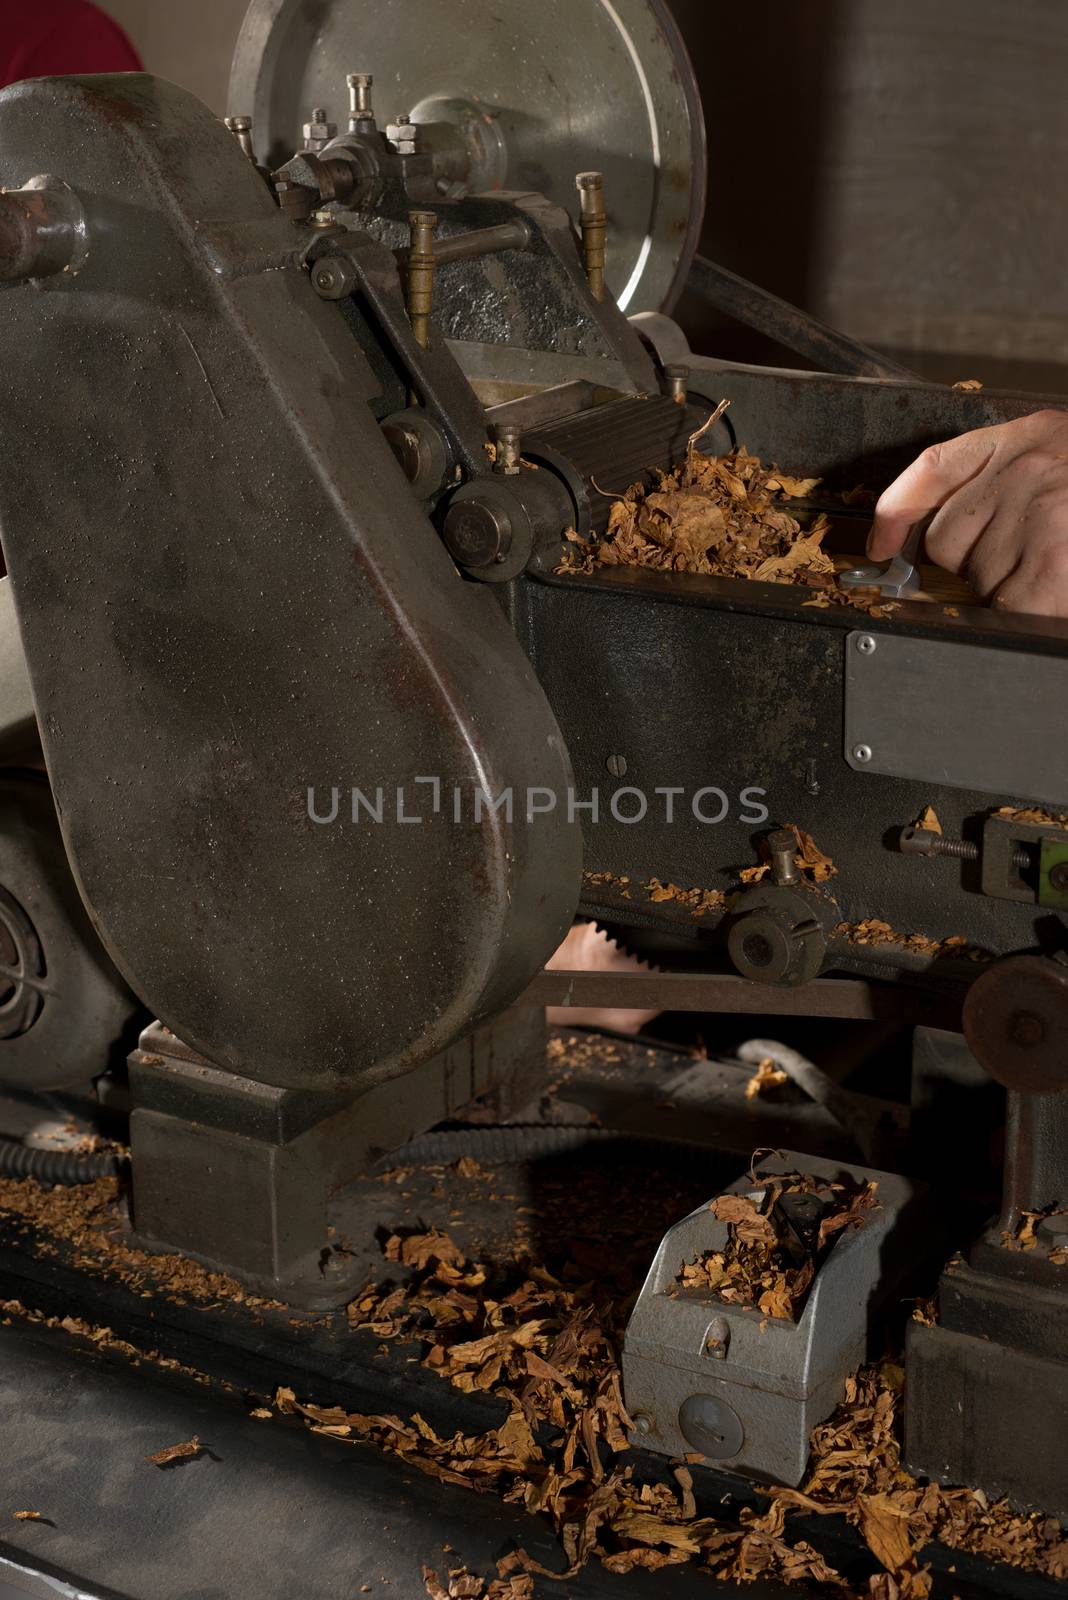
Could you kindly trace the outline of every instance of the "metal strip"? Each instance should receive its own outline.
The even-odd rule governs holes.
[[[904,985],[882,984],[847,978],[817,979],[798,987],[758,984],[734,974],[682,971],[647,971],[599,972],[546,969],[540,973],[518,1003],[525,1005],[597,1007],[770,1015],[803,1015],[926,1024],[957,1030],[960,1025],[960,999],[957,995],[931,992]]]
[[[936,783],[1002,797],[1037,801],[1056,807],[1068,807],[1068,743],[1062,725],[1068,705],[1068,657],[857,630],[845,638],[845,760],[855,770]]]

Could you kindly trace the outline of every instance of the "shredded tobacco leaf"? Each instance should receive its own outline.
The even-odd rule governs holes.
[[[122,1235],[118,1180],[108,1176],[83,1185],[46,1187],[31,1179],[0,1179],[0,1211],[14,1214],[35,1234],[34,1248],[40,1253],[55,1249],[39,1237],[42,1231],[73,1246],[74,1265],[116,1278],[149,1299],[156,1294],[175,1300],[218,1303],[227,1301],[253,1308],[278,1307],[280,1303],[251,1295],[231,1276],[211,1270],[178,1253],[153,1253],[134,1247]]]
[[[16,1510],[12,1514],[14,1520],[23,1521],[35,1521],[44,1520],[44,1514],[36,1510]]]
[[[831,525],[826,513],[818,512],[805,529],[792,511],[817,488],[820,478],[791,476],[766,466],[741,445],[723,457],[706,456],[694,448],[697,440],[723,411],[723,402],[704,427],[692,436],[684,463],[669,471],[657,471],[653,489],[638,481],[614,499],[604,536],[585,544],[572,529],[566,535],[571,544],[556,572],[589,574],[601,567],[624,566],[809,586],[818,591],[806,604],[818,607],[843,606],[864,612],[879,620],[898,610],[897,602],[883,602],[878,589],[843,589],[837,585],[834,560],[821,548]],[[845,503],[875,498],[861,487],[837,496]]]
[[[668,571],[685,571],[774,582],[804,582],[808,576],[833,575],[834,563],[821,547],[830,525],[826,515],[819,514],[806,532],[784,504],[793,495],[812,492],[819,479],[792,479],[766,467],[741,446],[721,458],[705,456],[690,446],[684,465],[660,474],[654,490],[635,483],[613,503],[605,536],[587,546],[570,549],[558,571],[590,573],[598,567],[632,565]]]
[[[1037,807],[1017,808],[1004,806],[997,809],[994,815],[1016,822],[1038,825],[1050,826],[1068,830],[1068,814],[1053,813]]]
[[[642,885],[651,904],[674,902],[686,907],[695,918],[724,911],[728,905],[729,895],[722,890],[682,887],[671,882],[666,882],[653,878]]]
[[[715,1218],[728,1224],[728,1241],[725,1249],[708,1253],[683,1266],[677,1281],[678,1290],[712,1295],[726,1303],[757,1309],[771,1319],[794,1320],[800,1314],[826,1246],[845,1231],[862,1226],[876,1199],[877,1184],[869,1179],[858,1185],[847,1179],[830,1184],[809,1174],[755,1176],[753,1194],[723,1194],[710,1205]],[[801,1236],[782,1202],[789,1197],[809,1197],[809,1204],[817,1200],[822,1208],[810,1242]]]
[[[839,922],[833,931],[836,936],[847,938],[851,943],[864,946],[897,945],[908,953],[936,960],[950,956],[961,957],[978,962],[991,960],[990,953],[978,947],[969,945],[964,936],[953,935],[941,940],[920,933],[904,934],[894,929],[889,923],[877,918],[869,918],[857,923]]]
[[[200,1454],[204,1448],[200,1441],[198,1436],[194,1435],[191,1439],[164,1448],[145,1457],[145,1461],[160,1467],[164,1467],[175,1461],[194,1457]]]
[[[675,903],[688,909],[695,918],[722,913],[730,909],[736,891],[698,887],[683,887],[671,881],[655,878],[636,882],[628,876],[616,875],[609,871],[584,871],[583,882],[588,888],[611,887],[624,899],[633,899],[635,891],[640,891],[649,904]],[[810,834],[791,823],[787,825],[798,843],[794,859],[801,874],[811,883],[822,884],[836,874],[837,869],[832,859],[819,848]],[[738,886],[746,886],[763,880],[771,871],[770,861],[766,859],[756,864],[739,868],[735,875]]]
[[[698,1515],[691,1472],[680,1464],[672,1484],[636,1482],[632,1463],[622,1461],[629,1426],[620,1389],[619,1352],[630,1304],[590,1282],[555,1276],[530,1262],[514,1263],[511,1282],[501,1277],[502,1264],[443,1262],[438,1235],[416,1235],[411,1251],[427,1260],[406,1283],[368,1287],[349,1307],[350,1325],[387,1339],[424,1341],[424,1364],[461,1390],[486,1389],[509,1403],[509,1416],[499,1428],[442,1438],[422,1417],[367,1416],[299,1401],[288,1386],[275,1393],[275,1408],[344,1443],[368,1440],[439,1480],[495,1492],[508,1502],[549,1519],[564,1551],[565,1568],[548,1576],[572,1575],[593,1558],[612,1572],[661,1568],[696,1559],[720,1580],[739,1582],[765,1578],[826,1583],[851,1596],[850,1586],[807,1541],[789,1539],[788,1517],[795,1511],[843,1517],[855,1525],[884,1569],[864,1590],[863,1600],[925,1600],[931,1585],[919,1557],[932,1541],[1059,1578],[1068,1578],[1068,1541],[1054,1518],[1014,1515],[1003,1501],[991,1505],[980,1491],[919,1485],[902,1467],[899,1410],[905,1374],[890,1362],[848,1380],[843,1405],[813,1433],[809,1478],[801,1490],[771,1489],[767,1510],[743,1509],[740,1525]],[[429,1596],[480,1596],[487,1600],[531,1600],[525,1578],[548,1570],[520,1549],[498,1561],[497,1575],[487,1580],[459,1565],[444,1577],[426,1568],[424,1582]],[[823,1219],[849,1226],[855,1204]]]
[[[767,1056],[758,1062],[754,1073],[747,1083],[745,1089],[745,1098],[752,1099],[767,1093],[789,1081],[787,1073],[775,1065],[774,1059]]]
[[[1049,1218],[1068,1215],[1068,1211],[1056,1203],[1042,1210],[1023,1212],[1014,1230],[1001,1232],[1002,1243],[1007,1249],[1028,1252],[1034,1251],[1038,1247],[1039,1241],[1036,1232],[1039,1223]],[[1050,1252],[1050,1260],[1055,1264],[1061,1264],[1068,1259],[1068,1249],[1060,1245]]]
[[[165,1370],[189,1378],[203,1386],[212,1382],[207,1374],[179,1362],[175,1358],[162,1355],[158,1350],[144,1350],[115,1335],[109,1327],[91,1324],[78,1317],[48,1315],[34,1308],[28,1308],[16,1299],[0,1300],[0,1316],[5,1324],[16,1317],[33,1324],[53,1329],[59,1329],[71,1335],[89,1340],[100,1348],[121,1356],[136,1365],[145,1360]]]

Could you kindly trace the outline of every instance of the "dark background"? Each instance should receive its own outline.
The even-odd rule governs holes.
[[[701,86],[708,132],[711,176],[702,250],[859,337],[893,351],[931,376],[1064,391],[1068,384],[1068,6],[1059,0],[750,0],[742,7],[705,0],[671,0]],[[716,353],[738,355],[738,334],[724,330]]]

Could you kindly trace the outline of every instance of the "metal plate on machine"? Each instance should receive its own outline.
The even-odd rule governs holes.
[[[607,279],[626,313],[671,309],[685,281],[699,237],[705,200],[706,154],[701,100],[682,39],[663,0],[448,0],[252,0],[237,45],[230,86],[230,111],[253,116],[257,152],[274,166],[299,146],[301,125],[316,106],[343,130],[347,122],[346,73],[372,73],[379,127],[409,112],[414,122],[476,120],[500,146],[500,164],[489,189],[534,190],[577,215],[575,173],[591,167],[603,171],[610,231]]]
[[[919,780],[1062,807],[1068,804],[1068,742],[1063,735],[1063,721],[1068,705],[1068,657],[860,631],[851,632],[845,640],[845,759],[854,770]]]

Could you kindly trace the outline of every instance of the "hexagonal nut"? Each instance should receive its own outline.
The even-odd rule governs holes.
[[[357,281],[357,273],[351,262],[342,255],[326,255],[313,262],[310,269],[311,283],[317,295],[326,300],[340,300],[352,293]]]
[[[302,130],[305,144],[321,144],[329,141],[337,136],[337,126],[334,122],[324,119],[317,119],[313,113],[313,118],[304,124]]]
[[[386,134],[387,139],[398,155],[413,155],[418,153],[418,130],[416,125],[407,120],[401,120],[387,125]]]

